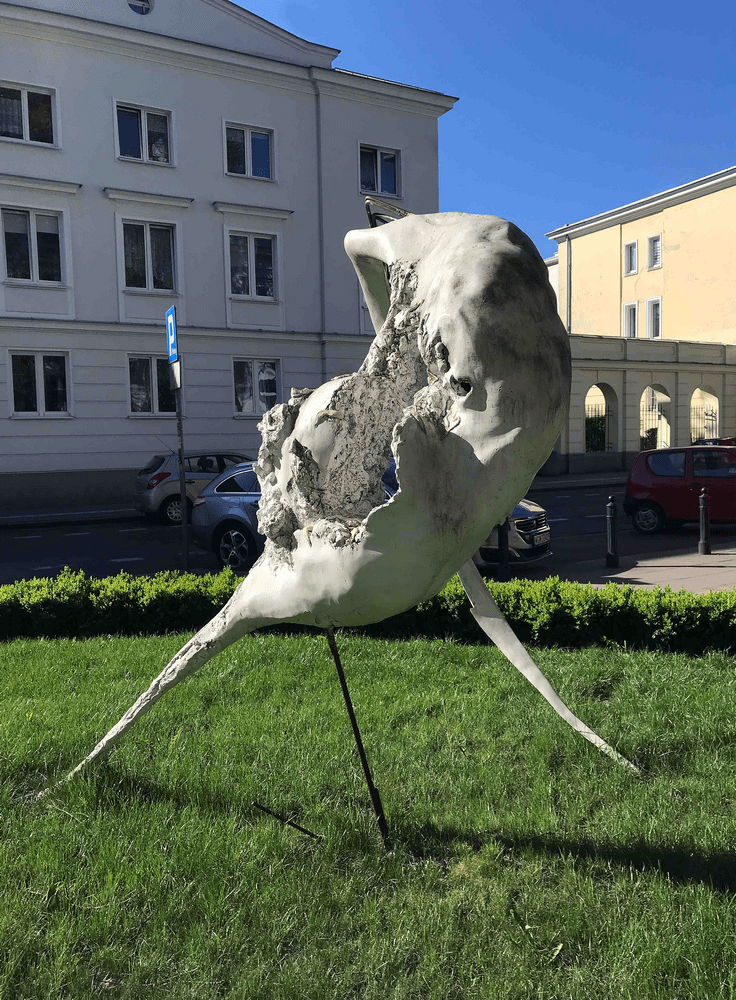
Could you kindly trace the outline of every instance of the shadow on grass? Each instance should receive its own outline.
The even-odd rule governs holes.
[[[641,842],[620,846],[609,843],[570,839],[549,835],[507,834],[489,830],[481,833],[475,833],[450,826],[426,824],[418,831],[407,832],[406,845],[415,856],[422,858],[434,857],[438,859],[446,858],[453,843],[459,841],[478,851],[488,844],[498,845],[510,852],[531,852],[557,858],[566,854],[577,860],[610,863],[620,868],[643,874],[656,873],[676,884],[703,884],[717,891],[730,894],[736,894],[736,853],[724,852],[702,853],[687,845],[672,848],[659,847]]]
[[[475,832],[455,826],[428,823],[416,828],[405,821],[392,824],[389,816],[390,831],[397,846],[402,847],[415,859],[433,859],[443,865],[454,860],[454,844],[463,843],[477,852],[489,845],[496,845],[513,854],[534,853],[556,858],[566,855],[583,862],[606,863],[642,874],[656,873],[676,884],[703,884],[718,892],[736,894],[736,853],[726,852],[703,853],[686,844],[676,847],[658,847],[641,841],[621,846],[609,843],[541,834],[512,834],[489,830]],[[214,791],[204,786],[193,788],[175,788],[142,778],[122,774],[103,764],[98,770],[86,777],[92,800],[97,808],[124,809],[132,800],[169,803],[178,809],[193,808],[233,816],[248,824],[268,819],[246,799],[238,800],[237,789]],[[301,807],[291,804],[288,810],[289,818],[301,822],[306,818]],[[30,774],[24,774],[20,787],[29,785]],[[376,829],[375,849],[380,851],[380,843]],[[263,797],[267,801],[268,792],[264,790]]]

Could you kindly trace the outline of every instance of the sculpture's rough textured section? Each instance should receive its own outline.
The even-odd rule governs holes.
[[[259,530],[278,547],[293,549],[292,535],[301,528],[337,546],[356,544],[360,535],[354,530],[385,499],[381,478],[389,463],[392,430],[417,393],[426,383],[428,374],[418,348],[420,316],[415,296],[416,279],[412,263],[394,263],[388,269],[392,306],[360,370],[356,374],[332,380],[320,396],[320,409],[306,414],[300,423],[302,407],[313,395],[293,395],[290,401],[269,411],[261,425],[262,443],[256,468],[263,489],[259,513]]]
[[[179,653],[80,767],[104,753],[165,691],[237,638],[263,625],[287,621],[321,627],[368,624],[403,611],[436,594],[523,495],[555,443],[568,409],[570,385],[570,348],[543,262],[530,240],[510,223],[494,217],[452,214],[406,217],[379,228],[348,233],[344,244],[358,274],[375,329],[379,331],[360,370],[311,390],[292,391],[290,400],[264,415],[257,471],[263,489],[258,521],[266,540],[263,554],[225,607]],[[478,621],[557,708],[562,704],[518,652],[497,612],[477,591]],[[393,454],[400,490],[385,504],[381,477]],[[606,746],[566,709],[565,717],[598,746]],[[471,588],[478,584],[469,570],[464,576]]]

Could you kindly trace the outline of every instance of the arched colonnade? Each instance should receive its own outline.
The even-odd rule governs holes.
[[[643,449],[688,445],[697,440],[736,435],[736,346],[682,342],[643,342],[601,337],[575,336],[571,338],[573,356],[573,374],[570,412],[556,449],[543,471],[552,474],[628,468],[635,455]]]

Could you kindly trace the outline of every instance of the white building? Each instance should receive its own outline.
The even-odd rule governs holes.
[[[342,250],[345,231],[367,225],[363,196],[371,191],[414,213],[438,211],[437,119],[455,103],[451,97],[330,67],[339,50],[304,41],[226,0],[33,0],[32,4],[0,2],[0,195],[3,235],[0,277],[0,497],[23,496],[28,506],[84,498],[101,500],[130,494],[133,473],[155,452],[176,448],[176,425],[167,373],[164,314],[175,303],[183,367],[186,448],[211,447],[213,442],[255,455],[260,414],[294,387],[315,386],[331,376],[356,369],[373,335],[352,266]]]

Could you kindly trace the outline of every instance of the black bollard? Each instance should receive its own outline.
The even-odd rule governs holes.
[[[708,490],[704,486],[699,497],[699,510],[700,536],[698,546],[698,555],[711,555],[710,536],[709,505]]]
[[[510,572],[509,549],[508,545],[509,523],[507,519],[502,524],[498,525],[498,566],[495,575],[495,580],[499,582],[506,582],[510,580],[511,576]]]
[[[611,568],[615,568],[619,567],[619,559],[617,545],[617,510],[615,501],[613,496],[609,496],[609,501],[606,507],[606,532],[607,538],[606,567]]]

